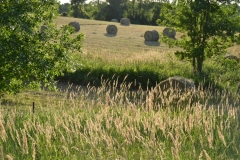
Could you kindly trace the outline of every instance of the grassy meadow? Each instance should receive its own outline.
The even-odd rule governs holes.
[[[80,33],[85,35],[82,53],[76,53],[76,60],[82,61],[74,73],[68,73],[62,79],[71,81],[67,83],[58,83],[57,91],[39,90],[27,90],[15,95],[6,95],[1,99],[0,108],[0,159],[37,159],[52,159],[81,160],[85,159],[136,160],[155,159],[159,160],[178,159],[188,160],[197,159],[240,159],[240,116],[240,97],[238,92],[240,67],[231,61],[210,59],[205,61],[203,70],[206,77],[202,80],[192,74],[191,65],[188,61],[180,61],[175,58],[173,52],[179,48],[169,48],[164,44],[157,42],[144,42],[144,33],[148,30],[157,30],[160,34],[165,27],[157,26],[144,26],[138,25],[122,26],[117,23],[64,17],[58,17],[55,21],[59,27],[72,21],[78,21],[81,25]],[[181,76],[194,79],[197,84],[195,90],[189,90],[185,92],[171,89],[163,92],[156,83],[171,76]],[[118,31],[117,35],[113,36],[106,34],[106,28],[107,24],[116,24]],[[230,53],[240,57],[239,46],[235,46],[228,49]]]

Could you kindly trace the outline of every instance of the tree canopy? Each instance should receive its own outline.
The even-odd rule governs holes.
[[[27,87],[31,87],[35,88],[41,84],[48,85],[53,81],[55,77],[63,73],[63,71],[73,69],[72,60],[74,52],[81,51],[83,36],[84,35],[80,34],[74,38],[69,37],[75,31],[66,25],[58,29],[53,22],[53,19],[57,16],[58,4],[55,0],[28,0],[8,1],[8,0],[4,3],[0,3],[0,60],[0,92],[1,94],[14,92],[15,93]],[[42,25],[46,26],[41,29]]]
[[[182,59],[189,59],[192,63],[194,72],[198,73],[200,76],[202,73],[202,68],[204,59],[213,55],[226,53],[226,48],[227,48],[239,42],[240,22],[240,18],[238,10],[238,1],[234,0],[177,0],[172,3],[165,3],[161,11],[162,20],[158,20],[158,23],[174,28],[179,31],[183,34],[180,39],[176,40],[172,40],[166,37],[161,40],[167,43],[171,46],[176,46],[181,47],[184,51],[177,51],[175,54]]]

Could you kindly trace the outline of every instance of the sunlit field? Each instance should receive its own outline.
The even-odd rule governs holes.
[[[239,116],[239,97],[225,91],[220,92],[208,90],[204,91],[200,88],[182,93],[176,90],[171,89],[163,92],[157,87],[147,90],[130,91],[127,84],[122,84],[120,89],[114,87],[103,81],[101,88],[89,87],[82,87],[71,85],[61,85],[62,92],[50,92],[46,91],[36,92],[27,91],[18,95],[8,97],[2,102],[1,106],[0,137],[2,158],[15,159],[239,159],[240,143]]]
[[[157,82],[155,86],[147,88],[130,88],[136,84],[115,80],[111,82],[107,79],[101,79],[101,86],[81,85],[66,83],[58,83],[57,91],[49,91],[44,88],[40,90],[27,90],[15,95],[6,95],[1,99],[0,108],[0,159],[37,159],[52,159],[81,160],[85,159],[134,160],[140,160],[155,159],[159,160],[178,159],[188,160],[199,159],[220,159],[240,159],[240,130],[239,126],[240,100],[239,94],[225,89],[218,90],[213,84],[204,88],[201,84],[192,89],[182,91],[171,88],[163,91]],[[157,26],[144,26],[138,25],[122,26],[118,23],[62,17],[58,17],[55,21],[59,27],[72,21],[78,21],[81,26],[80,32],[73,35],[83,33],[85,37],[82,53],[77,53],[82,59],[97,63],[98,60],[107,64],[113,64],[127,66],[134,63],[143,64],[162,63],[167,70],[170,65],[180,67],[173,71],[169,71],[169,75],[185,70],[190,73],[191,64],[184,61],[178,61],[172,52],[180,48],[173,48],[169,49],[167,45],[157,42],[144,42],[144,32],[148,30],[157,30],[160,34],[165,27]],[[106,28],[108,24],[116,24],[118,31],[117,35],[113,36],[106,35]],[[239,45],[227,49],[233,54],[239,56]]]

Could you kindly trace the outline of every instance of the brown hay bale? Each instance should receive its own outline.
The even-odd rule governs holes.
[[[130,20],[127,18],[122,18],[120,21],[121,26],[122,25],[129,26],[130,24]]]
[[[48,30],[48,26],[44,25],[42,26],[41,27],[41,32],[44,32],[47,28]]]
[[[165,28],[163,31],[163,36],[167,36],[167,37],[175,39],[176,33],[176,31],[172,28]]]
[[[111,22],[118,22],[118,20],[116,19],[112,19]]]
[[[80,24],[78,22],[74,21],[75,22],[70,22],[68,25],[74,28],[76,33],[77,32],[80,30]]]
[[[151,30],[153,31],[146,31],[144,35],[144,37],[145,41],[158,41],[159,39],[159,33],[155,30]]]
[[[234,60],[238,62],[240,62],[240,58],[237,57],[237,56],[230,54],[232,53],[227,53],[224,57],[225,59]]]
[[[118,30],[116,26],[114,25],[108,25],[106,29],[107,33],[110,34],[116,34]]]
[[[167,90],[171,88],[175,90],[176,89],[181,90],[179,91],[184,91],[194,89],[195,87],[193,80],[187,79],[183,77],[175,76],[173,77],[169,77],[168,79],[161,82],[160,83],[159,85],[162,91],[163,91]]]
[[[151,98],[149,98],[150,103],[148,104],[159,104],[157,105],[151,105],[152,108],[157,110],[161,108],[162,107],[177,107],[177,109],[184,108],[187,106],[194,106],[194,102],[196,102],[198,98],[197,95],[198,92],[195,90],[195,86],[193,80],[187,79],[183,77],[175,76],[167,79],[161,82],[153,88],[150,90]]]

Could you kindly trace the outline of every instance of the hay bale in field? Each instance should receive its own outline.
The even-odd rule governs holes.
[[[74,28],[76,33],[77,32],[80,30],[80,24],[78,22],[74,21],[75,22],[70,22],[68,25]]]
[[[169,77],[168,79],[163,81],[159,83],[159,85],[162,91],[163,91],[167,90],[171,88],[173,89],[177,89],[181,91],[184,91],[194,89],[195,87],[193,80],[184,78],[184,77],[175,76],[173,77]]]
[[[151,30],[153,31],[146,31],[144,35],[144,37],[145,41],[158,41],[159,39],[159,33],[155,30]]]
[[[41,32],[44,32],[47,28],[48,30],[48,26],[44,25],[42,26],[41,27]]]
[[[224,57],[225,59],[234,60],[235,60],[240,63],[240,58],[237,57],[237,56],[230,54],[232,53],[227,53]]]
[[[122,18],[120,21],[121,26],[122,25],[129,26],[130,24],[130,20],[127,18]]]
[[[172,28],[165,28],[163,31],[163,36],[167,36],[167,37],[175,39],[176,33],[176,31]]]
[[[116,34],[118,30],[116,26],[114,25],[108,25],[106,29],[107,33],[110,34]]]
[[[111,22],[118,22],[118,20],[116,19],[112,19]]]

